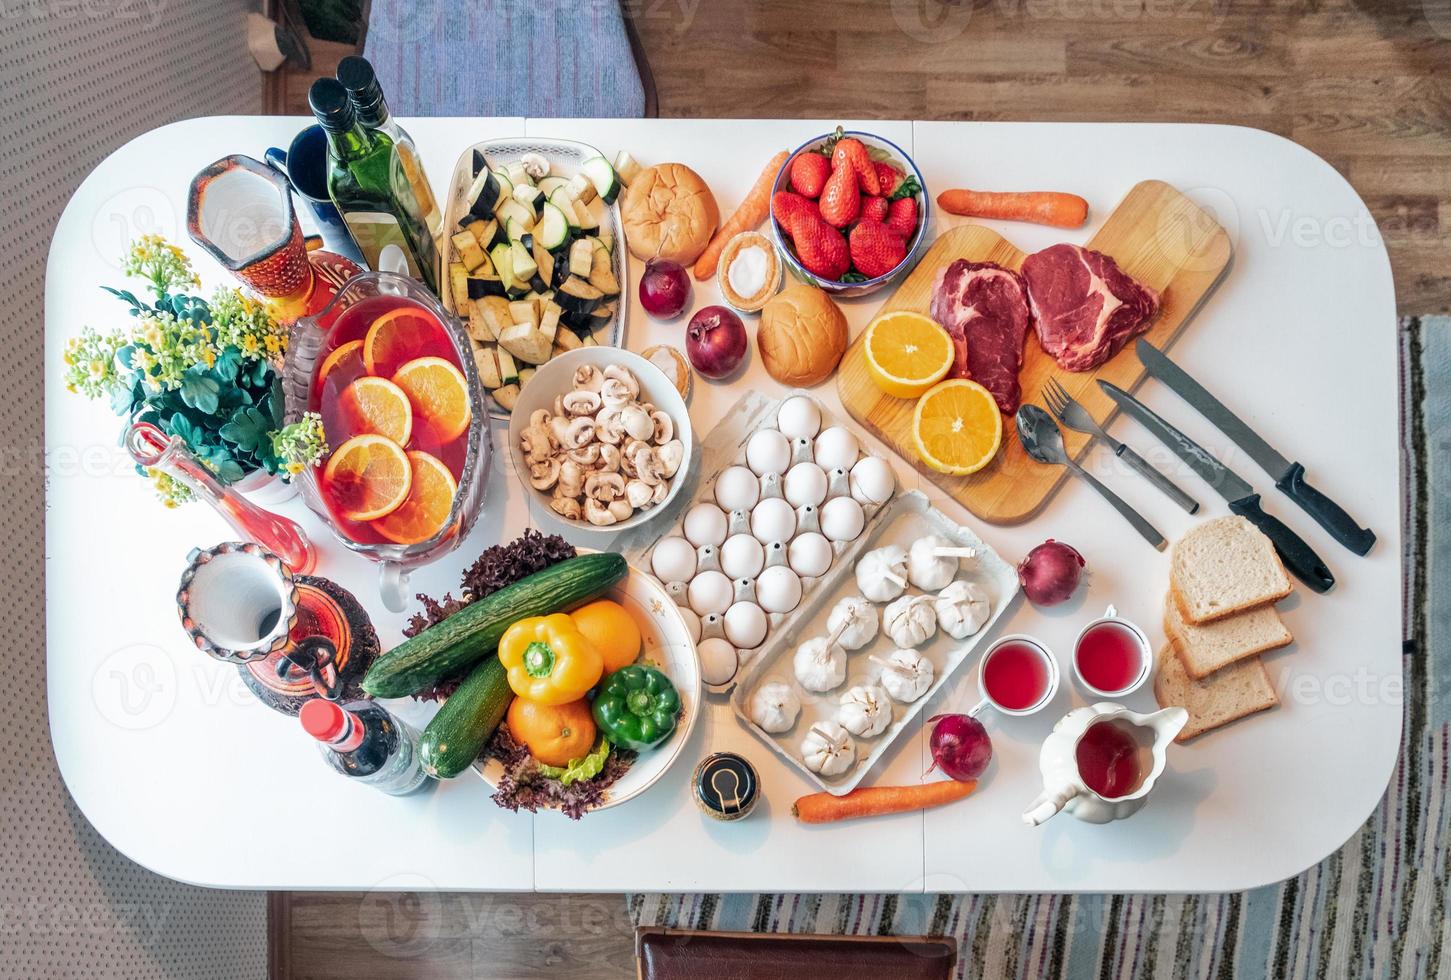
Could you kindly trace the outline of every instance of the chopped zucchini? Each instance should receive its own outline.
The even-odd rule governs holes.
[[[604,248],[612,253],[615,246],[613,236],[607,225],[602,224],[596,233],[596,238]]]
[[[518,240],[517,236],[532,230],[535,219],[532,209],[522,204],[516,200],[510,199],[499,206],[496,211],[496,216],[513,240]],[[517,233],[510,227],[517,224]]]
[[[620,292],[620,286],[613,270],[613,263],[610,254],[602,249],[591,249],[591,267],[587,277],[590,283],[607,296],[617,296]],[[573,262],[570,269],[573,271]]]
[[[589,231],[595,231],[605,223],[607,208],[602,199],[597,197],[594,201],[577,210],[580,214],[581,226]]]
[[[618,196],[622,187],[620,180],[614,169],[602,155],[585,160],[581,167],[583,174],[588,177],[600,197],[606,205],[613,204]]]
[[[529,367],[519,369],[519,384],[521,388],[528,383],[537,372],[537,368]]]
[[[570,274],[588,279],[591,273],[593,248],[588,239],[578,239],[570,246],[568,264]]]
[[[580,225],[573,202],[568,196],[566,190],[558,190],[550,197],[550,202],[558,208],[565,218],[570,229],[578,229]]]
[[[627,185],[633,181],[640,171],[640,166],[627,151],[621,150],[617,154],[613,163],[613,167],[621,182]]]
[[[471,272],[479,268],[487,260],[484,252],[474,234],[470,231],[462,231],[452,236],[451,240],[459,260],[467,271]]]
[[[540,217],[535,229],[540,242],[546,249],[553,250],[561,247],[567,242],[569,235],[569,218],[558,205],[552,200],[545,203],[541,210]]]
[[[551,175],[537,180],[537,186],[542,193],[546,198],[550,197],[558,188],[565,187],[568,183],[568,179],[561,176]]]
[[[545,197],[536,186],[525,184],[516,184],[513,194],[513,199],[527,207],[537,216],[540,208],[545,201]]]
[[[506,350],[501,347],[496,350],[496,356],[499,366],[501,380],[504,386],[518,383],[519,377],[517,364],[512,355]]]
[[[497,389],[503,384],[499,372],[495,346],[491,344],[482,344],[474,347],[473,352],[475,365],[479,375],[481,384],[487,389]]]
[[[512,254],[512,245],[507,242],[494,245],[489,254],[496,272],[506,293],[513,289],[514,283]]]
[[[552,339],[545,336],[533,323],[513,323],[499,335],[499,345],[519,360],[531,364],[541,364],[549,359],[553,344]]]
[[[582,205],[589,203],[597,197],[597,191],[587,174],[580,173],[569,179],[567,186],[567,192],[571,199]]]
[[[516,383],[509,383],[495,390],[491,393],[496,402],[506,411],[512,411],[520,394],[520,386]]]
[[[570,275],[560,287],[556,295],[556,300],[566,313],[587,315],[603,301],[602,291],[581,277]]]
[[[513,182],[508,176],[506,171],[501,168],[496,168],[492,172],[499,186],[501,197],[506,199],[512,196],[513,190]]]
[[[532,289],[534,284],[528,282],[536,276],[538,270],[537,265],[531,253],[532,239],[527,243],[521,240],[514,243],[511,248],[512,260],[511,273],[516,281],[528,283]]]

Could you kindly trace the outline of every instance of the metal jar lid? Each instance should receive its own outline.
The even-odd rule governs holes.
[[[759,797],[759,779],[753,766],[741,756],[729,751],[711,754],[699,764],[694,775],[694,788],[696,804],[707,816],[724,821],[738,820],[748,815],[754,807]]]

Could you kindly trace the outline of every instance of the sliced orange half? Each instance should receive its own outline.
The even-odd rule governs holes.
[[[946,331],[929,317],[909,310],[882,314],[870,323],[864,337],[864,350],[869,373],[876,385],[886,394],[900,398],[918,398],[946,375],[953,364],[954,351],[952,342]]]
[[[934,470],[952,475],[967,475],[978,471],[992,460],[1000,447],[1002,435],[1002,416],[991,394],[978,383],[964,379],[954,379],[939,383],[920,398],[914,411],[913,436],[916,450],[923,461]]]
[[[319,369],[318,382],[320,386],[333,370],[339,367],[345,367],[344,378],[361,374],[364,368],[362,355],[363,341],[355,340],[341,345],[327,355]]]
[[[349,439],[332,452],[324,471],[325,486],[336,507],[346,519],[359,522],[372,521],[392,513],[407,501],[413,480],[413,469],[407,456],[399,445],[386,437],[374,434],[364,434]]]
[[[408,444],[413,428],[413,409],[408,396],[399,386],[384,378],[365,376],[354,380],[344,391],[342,398],[356,432],[381,435],[402,446]]]
[[[393,376],[393,383],[405,393],[414,411],[434,428],[440,443],[447,443],[461,435],[468,427],[471,417],[469,392],[464,375],[454,364],[445,358],[430,356],[412,360],[403,365]]]
[[[389,379],[405,363],[423,351],[438,349],[440,345],[451,343],[441,326],[432,316],[413,306],[405,306],[388,311],[373,322],[365,335],[363,351],[364,363],[369,374]]]
[[[380,535],[398,544],[409,545],[427,540],[439,532],[447,522],[457,490],[457,483],[449,469],[437,458],[424,452],[410,451],[406,455],[412,469],[412,480],[410,492],[402,505],[371,525]]]

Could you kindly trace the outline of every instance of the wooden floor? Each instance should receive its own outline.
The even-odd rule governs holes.
[[[944,6],[933,0],[630,0],[658,89],[661,116],[869,117],[1016,120],[1142,120],[1215,122],[1258,127],[1289,137],[1318,153],[1345,175],[1371,207],[1389,251],[1402,313],[1451,312],[1451,0],[988,0]],[[630,931],[622,897],[438,896],[422,898],[295,893],[279,909],[279,956],[295,978],[633,978]],[[276,90],[274,109],[305,114],[308,78],[290,77]],[[317,70],[329,72],[344,50],[315,49]]]

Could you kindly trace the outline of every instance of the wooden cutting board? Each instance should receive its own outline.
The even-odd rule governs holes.
[[[1112,256],[1129,275],[1161,292],[1162,310],[1146,337],[1157,346],[1167,347],[1222,277],[1233,255],[1229,236],[1215,219],[1167,183],[1146,180],[1134,186],[1086,246]],[[1021,448],[1013,419],[1005,417],[1001,450],[995,460],[979,472],[966,477],[940,474],[919,463],[911,434],[914,401],[883,395],[868,375],[860,336],[846,352],[837,372],[840,401],[853,419],[895,450],[938,487],[985,522],[1016,524],[1036,514],[1069,474],[1065,467],[1036,463]],[[955,260],[992,261],[1016,271],[1027,255],[989,228],[967,224],[942,233],[880,311],[910,310],[928,314],[934,281],[941,270]],[[1051,375],[1101,423],[1112,417],[1116,407],[1093,382],[1100,377],[1131,391],[1146,374],[1130,344],[1094,372],[1073,373],[1060,370],[1029,332],[1020,379],[1024,401],[1042,404],[1041,387]],[[1075,460],[1087,452],[1089,437],[1064,428],[1065,444]]]

